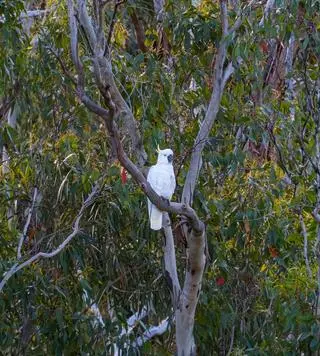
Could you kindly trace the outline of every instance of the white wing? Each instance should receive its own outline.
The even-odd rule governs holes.
[[[172,166],[155,165],[150,168],[147,179],[150,184],[157,194],[165,198],[170,200],[174,192],[176,186],[173,168]]]
[[[175,179],[173,168],[172,166],[155,165],[150,168],[147,178],[147,180],[158,195],[170,200],[174,192],[176,184]],[[151,229],[156,230],[161,229],[162,225],[162,221],[163,213],[154,205],[148,200],[148,209]]]
[[[174,172],[172,168],[172,174],[170,174],[170,198],[169,198],[171,201],[171,198],[175,190],[176,186],[176,182]]]

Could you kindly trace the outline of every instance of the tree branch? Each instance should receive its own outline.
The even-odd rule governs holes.
[[[266,20],[269,16],[274,5],[275,1],[276,0],[268,0],[266,4],[263,16],[259,24],[259,25],[261,28],[264,24],[265,18]]]
[[[304,255],[306,267],[307,273],[309,278],[311,279],[312,277],[312,273],[308,257],[308,239],[307,232],[302,213],[299,214],[299,219],[303,237],[304,239]]]
[[[116,21],[116,16],[118,9],[118,8],[124,1],[119,0],[115,0],[114,10],[113,13],[110,26],[108,35],[107,40],[107,47],[105,50],[104,55],[108,54],[107,53],[108,48],[110,45],[113,32]]]
[[[78,50],[78,32],[76,20],[75,15],[73,2],[72,0],[68,0],[68,12],[69,22],[70,34],[71,50],[71,54],[72,60],[76,68],[79,77],[78,81],[81,86],[83,83],[83,69],[82,64],[79,57]]]
[[[136,340],[132,342],[132,346],[135,347],[140,347],[147,341],[151,339],[155,336],[164,334],[167,330],[169,326],[169,318],[167,318],[163,320],[156,326],[148,327],[146,331],[144,332],[142,336],[139,336]]]
[[[227,4],[227,0],[220,0],[220,13],[221,17],[222,31],[223,37],[226,37],[228,34],[228,27],[229,29],[228,20],[228,15]]]
[[[38,17],[43,16],[49,13],[50,13],[51,10],[50,9],[47,9],[43,10],[29,10],[25,12],[24,12],[20,15],[20,19],[30,18],[34,17]]]
[[[103,118],[111,140],[112,146],[116,148],[118,159],[123,167],[129,172],[140,186],[151,202],[157,206],[160,210],[182,215],[187,216],[193,228],[196,232],[201,234],[204,230],[204,225],[195,212],[188,204],[172,203],[169,205],[162,199],[156,193],[151,187],[142,173],[137,167],[129,158],[124,151],[119,134],[118,130],[114,122],[114,112],[113,108],[126,105],[125,110],[127,114],[131,116],[133,124],[135,121],[131,112],[118,90],[114,82],[112,72],[110,72],[110,65],[107,64],[105,58],[100,58],[95,61],[97,67],[103,65],[104,67],[104,73],[110,86],[108,88],[110,97],[104,96],[110,111],[103,108],[86,95],[84,89],[83,68],[79,58],[76,44],[77,38],[76,21],[75,23],[72,1],[68,0],[71,37],[71,46],[73,47],[72,54],[72,58],[75,64],[79,78],[82,77],[78,84],[77,94],[79,98],[87,107],[91,111]],[[97,81],[101,80],[99,72],[96,76]],[[116,103],[113,99],[116,98]],[[100,85],[104,84],[100,82]]]
[[[73,231],[57,248],[50,252],[40,252],[30,258],[24,262],[20,263],[18,262],[13,265],[10,270],[6,272],[3,278],[0,283],[0,292],[2,291],[5,285],[11,277],[17,273],[17,272],[42,258],[51,258],[55,256],[61,252],[70,242],[76,235],[80,233],[80,221],[83,215],[86,208],[91,205],[96,195],[99,190],[99,185],[97,184],[92,190],[92,191],[84,202],[73,224]]]
[[[226,56],[226,43],[224,37],[220,42],[219,47],[214,66],[213,83],[213,90],[207,111],[204,119],[201,125],[197,136],[195,140],[193,152],[192,151],[190,166],[187,175],[182,195],[182,201],[192,206],[194,191],[202,165],[202,152],[216,118],[219,109],[223,90],[226,83],[223,79],[223,68]]]
[[[20,237],[17,250],[17,259],[19,260],[21,257],[21,251],[23,243],[24,242],[27,235],[28,229],[30,224],[31,218],[33,211],[35,202],[37,197],[38,191],[38,190],[35,186],[34,191],[31,206],[30,206],[26,222],[24,226],[23,232]]]
[[[97,41],[97,37],[90,17],[87,10],[86,4],[86,0],[77,0],[77,4],[78,4],[77,8],[80,22],[87,36],[90,43],[91,44],[95,44],[95,46],[92,46],[94,53],[97,54],[98,49],[96,45],[98,44]]]
[[[175,310],[178,305],[179,300],[181,292],[181,289],[177,272],[176,259],[174,241],[171,223],[170,217],[169,217],[168,213],[163,213],[163,226],[165,238],[164,252],[165,272],[165,276],[169,285],[172,295],[173,307]]]

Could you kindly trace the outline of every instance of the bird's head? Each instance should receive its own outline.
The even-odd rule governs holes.
[[[170,164],[172,164],[173,160],[173,151],[170,149],[168,149],[160,150],[158,146],[157,153],[158,151],[158,158],[157,163]]]

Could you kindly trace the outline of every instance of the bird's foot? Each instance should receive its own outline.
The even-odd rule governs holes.
[[[170,206],[170,200],[162,196],[161,195],[161,199],[165,202],[167,206]]]

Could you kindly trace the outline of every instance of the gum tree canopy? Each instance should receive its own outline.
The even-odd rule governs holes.
[[[319,301],[320,279],[320,76],[319,1],[269,0],[265,1],[213,0],[190,1],[154,0],[92,0],[30,1],[0,1],[0,242],[0,348],[5,355],[83,355],[172,354],[183,355],[308,354],[320,351]],[[173,149],[177,187],[170,203],[156,194],[146,179],[148,168],[157,161],[157,146]],[[161,231],[150,230],[146,198],[164,212]]]

